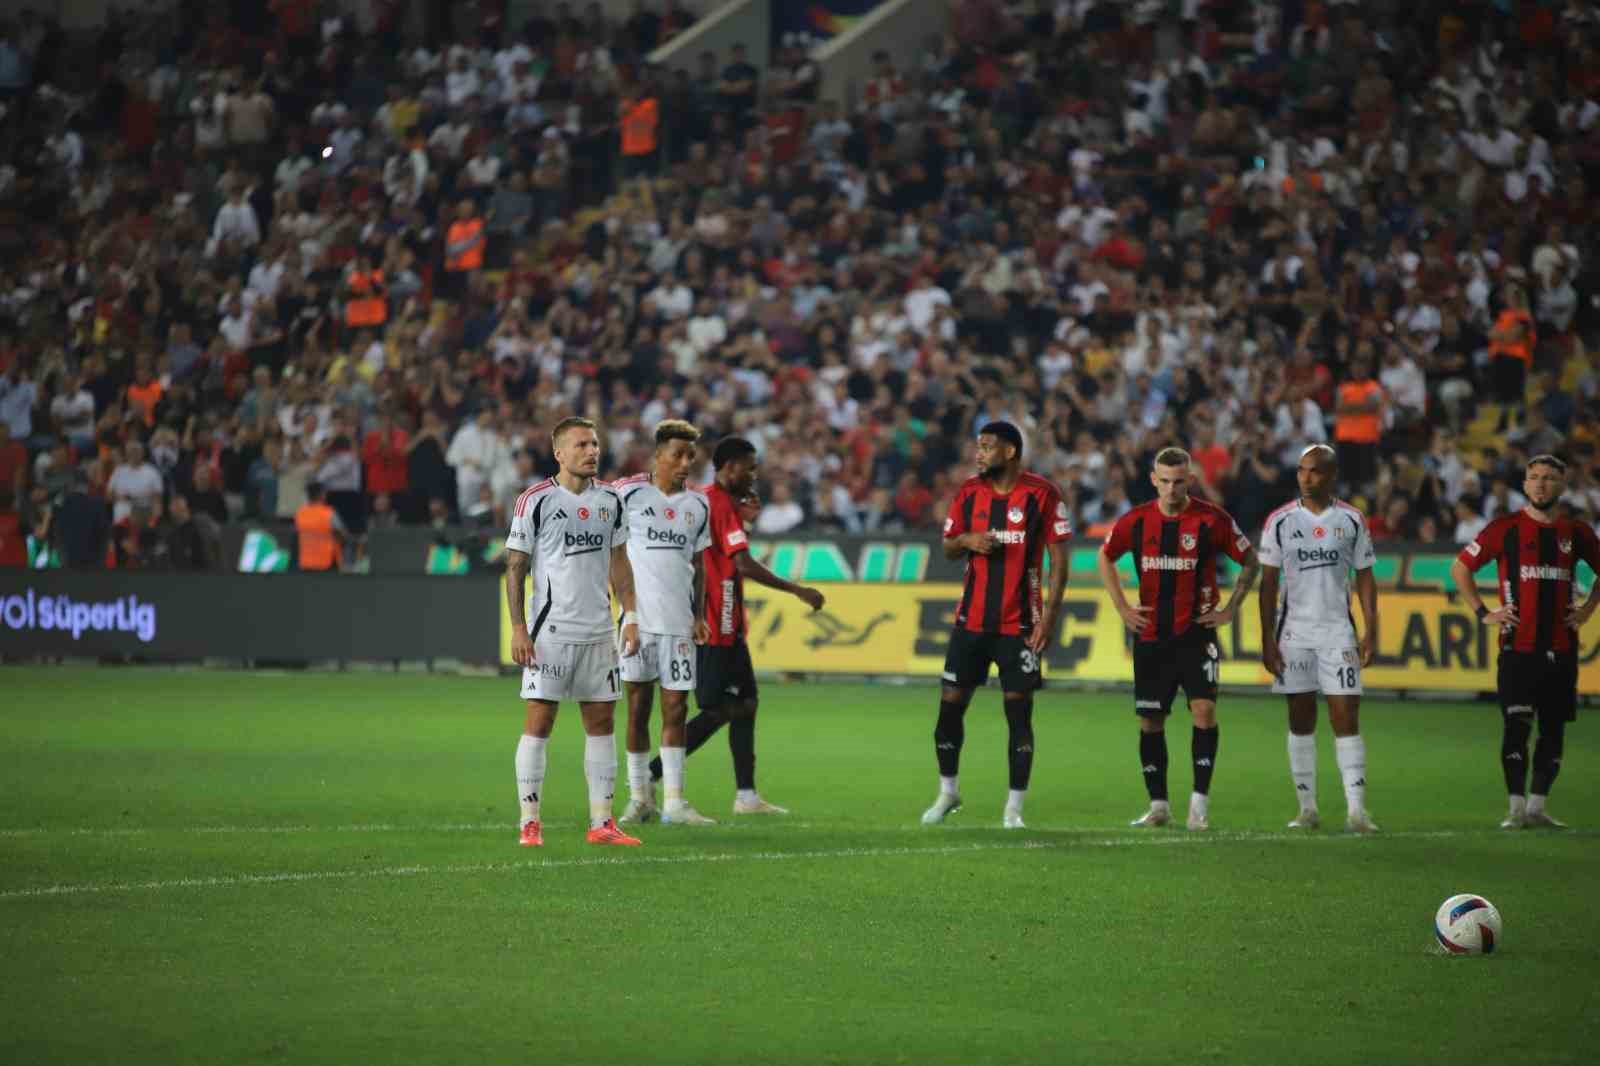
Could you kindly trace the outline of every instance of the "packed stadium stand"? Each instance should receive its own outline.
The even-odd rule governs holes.
[[[804,43],[780,38],[764,62],[706,52],[689,73],[652,66],[645,57],[706,14],[674,0],[642,0],[620,21],[597,5],[185,0],[119,11],[87,33],[28,10],[0,26],[0,565],[214,568],[218,524],[292,519],[316,483],[352,534],[393,523],[505,527],[506,509],[531,479],[551,471],[548,427],[575,412],[605,427],[605,478],[645,468],[653,422],[668,416],[753,439],[763,452],[761,535],[804,529],[931,532],[970,466],[975,427],[1005,417],[1025,429],[1029,465],[1059,482],[1081,533],[1148,497],[1150,456],[1174,442],[1194,453],[1204,488],[1251,530],[1293,490],[1293,463],[1308,442],[1336,441],[1346,497],[1371,513],[1374,536],[1449,545],[1517,506],[1524,459],[1550,450],[1573,463],[1567,506],[1591,522],[1600,506],[1600,291],[1592,237],[1600,211],[1600,17],[1584,2],[958,0],[911,67],[883,58],[854,99],[824,98]]]

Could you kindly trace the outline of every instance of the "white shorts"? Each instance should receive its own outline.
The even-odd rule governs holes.
[[[1273,692],[1283,694],[1296,694],[1320,691],[1323,695],[1358,696],[1362,694],[1360,654],[1357,648],[1320,648],[1280,647],[1285,664],[1282,680],[1274,679]]]
[[[523,668],[521,698],[545,701],[612,702],[619,698],[620,685],[616,648],[610,641],[579,644],[558,643],[541,636],[535,640],[535,666]]]
[[[696,686],[696,648],[690,636],[639,632],[640,646],[636,654],[627,657],[621,654],[621,634],[618,630],[617,645],[623,681],[635,683],[647,683],[659,681],[663,689],[678,691],[693,691]]]

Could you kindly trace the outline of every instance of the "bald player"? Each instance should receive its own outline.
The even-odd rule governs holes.
[[[1347,829],[1367,835],[1378,831],[1365,807],[1365,745],[1359,731],[1358,713],[1362,690],[1361,668],[1373,662],[1377,644],[1377,594],[1374,576],[1375,552],[1365,518],[1359,510],[1332,496],[1338,473],[1337,455],[1329,445],[1317,444],[1304,449],[1297,466],[1300,497],[1274,511],[1265,522],[1258,553],[1263,570],[1260,598],[1263,666],[1274,676],[1273,691],[1286,694],[1289,724],[1288,759],[1300,809],[1290,829],[1320,828],[1316,791],[1316,725],[1318,692],[1325,697],[1347,804]],[[1350,607],[1352,572],[1365,623],[1358,640]]]

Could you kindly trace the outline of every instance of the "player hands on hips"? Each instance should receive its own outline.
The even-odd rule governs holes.
[[[522,846],[540,846],[543,842],[540,814],[546,773],[546,748],[561,701],[578,701],[586,738],[584,764],[590,811],[587,842],[598,845],[638,845],[641,841],[620,831],[611,815],[617,767],[612,713],[619,693],[618,647],[612,638],[610,590],[614,585],[622,606],[621,649],[627,655],[637,650],[639,640],[633,578],[626,548],[628,533],[622,503],[614,489],[596,480],[601,449],[595,422],[570,416],[557,424],[551,436],[559,471],[556,477],[531,486],[516,501],[507,541],[506,596],[512,632],[512,656],[523,669],[521,694],[527,705],[526,725],[515,756]],[[525,616],[526,581],[532,578],[531,620]]]
[[[1263,574],[1259,600],[1263,665],[1273,677],[1273,691],[1286,695],[1288,714],[1288,761],[1299,809],[1289,829],[1316,829],[1321,826],[1317,803],[1315,732],[1319,691],[1325,698],[1346,800],[1348,830],[1364,834],[1378,831],[1366,809],[1366,754],[1357,719],[1362,691],[1361,670],[1375,658],[1378,621],[1374,547],[1362,512],[1332,496],[1338,475],[1337,455],[1331,446],[1316,443],[1302,451],[1297,469],[1300,496],[1271,513],[1264,524],[1259,551]],[[1364,632],[1358,641],[1350,609],[1352,572],[1364,620]]]
[[[1600,581],[1595,582],[1583,604],[1576,601],[1575,572],[1579,560],[1600,573],[1600,545],[1591,526],[1557,510],[1566,485],[1566,463],[1551,454],[1533,456],[1526,465],[1523,492],[1528,502],[1519,512],[1494,519],[1461,551],[1450,572],[1460,596],[1483,623],[1500,627],[1497,684],[1503,717],[1501,760],[1510,805],[1501,828],[1566,828],[1546,808],[1547,798],[1561,767],[1566,726],[1577,718],[1578,636],[1600,602]],[[1481,598],[1472,575],[1492,561],[1497,564],[1501,605],[1492,611]],[[1527,746],[1536,720],[1539,732],[1531,763],[1531,789]]]
[[[1150,806],[1146,813],[1132,823],[1135,827],[1164,827],[1172,822],[1167,789],[1168,750],[1163,726],[1179,688],[1183,688],[1193,719],[1192,742],[1193,786],[1187,820],[1188,830],[1209,829],[1209,791],[1220,744],[1215,712],[1221,663],[1215,629],[1231,623],[1257,577],[1259,565],[1249,541],[1226,511],[1188,494],[1193,471],[1187,451],[1169,446],[1156,454],[1151,479],[1158,497],[1118,518],[1098,554],[1098,571],[1111,601],[1135,639],[1133,652],[1136,713],[1139,719],[1139,757]],[[1243,566],[1227,606],[1219,606],[1216,562],[1223,553]],[[1140,588],[1137,607],[1126,600],[1115,561],[1131,551]]]
[[[1034,755],[1033,694],[1042,684],[1042,657],[1055,632],[1068,572],[1065,544],[1071,535],[1068,513],[1058,489],[1048,480],[1023,469],[1023,439],[1018,429],[1010,422],[998,421],[984,425],[977,436],[977,473],[960,487],[944,524],[943,550],[947,559],[965,558],[966,579],[947,650],[934,744],[940,779],[938,799],[922,816],[922,824],[938,824],[962,805],[957,777],[964,738],[964,716],[975,689],[986,684],[992,665],[1000,675],[1008,734],[1009,791],[1002,819],[1004,828],[1024,828],[1023,807]],[[1050,589],[1046,603],[1041,598],[1042,559],[1047,548],[1050,556]]]

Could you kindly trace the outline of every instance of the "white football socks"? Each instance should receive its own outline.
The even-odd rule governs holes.
[[[547,763],[547,740],[523,734],[520,738],[515,757],[517,784],[521,812],[520,823],[525,824],[539,819],[541,799]]]
[[[1027,790],[1009,789],[1005,808],[1007,812],[1022,815],[1024,803]]]
[[[1189,817],[1208,818],[1209,799],[1207,794],[1192,791],[1189,806]]]
[[[1317,747],[1315,734],[1299,735],[1290,732],[1287,745],[1289,765],[1301,812],[1317,811]]]
[[[586,737],[584,764],[589,796],[591,828],[596,828],[611,820],[617,765],[614,734]]]
[[[662,766],[665,802],[682,802],[684,796],[684,786],[686,747],[668,747],[664,746],[659,749]]]
[[[756,789],[736,789],[736,802],[743,804],[754,804],[759,802],[760,798]]]
[[[1365,811],[1366,772],[1366,760],[1364,739],[1359,735],[1337,737],[1335,741],[1337,762],[1341,773],[1348,811],[1352,814]]]
[[[651,758],[649,752],[639,753],[630,751],[626,754],[629,791],[633,799],[640,800],[648,799],[650,783],[649,763]]]
[[[940,794],[952,797],[959,797],[958,775],[946,776],[940,775]]]
[[[1509,812],[1514,815],[1522,815],[1526,813],[1529,805],[1525,795],[1517,794],[1509,795]]]
[[[1531,793],[1527,796],[1525,809],[1527,814],[1541,814],[1545,811],[1547,796],[1535,793]],[[1512,797],[1514,810],[1517,797]]]

